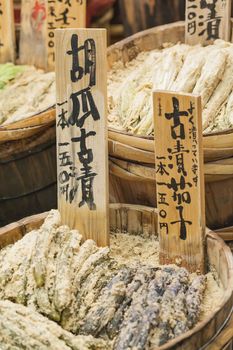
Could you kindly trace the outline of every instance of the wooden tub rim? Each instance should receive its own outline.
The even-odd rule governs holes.
[[[55,106],[54,104],[50,104],[52,105],[40,111],[36,112],[28,117],[14,121],[8,124],[1,124],[0,127],[0,131],[4,131],[9,130],[15,131],[19,129],[30,128],[37,126],[41,125],[40,124],[32,125],[30,125],[30,122],[35,120],[35,119],[39,117],[43,119],[43,124],[51,123],[51,120],[47,121],[47,113],[52,112],[55,110]]]
[[[147,141],[153,141],[154,143],[154,136],[150,135],[133,134],[132,132],[128,132],[125,130],[118,129],[113,126],[108,126],[108,130],[110,133],[114,133],[122,135],[126,137],[133,138],[133,137]],[[207,138],[216,136],[220,136],[228,134],[228,135],[233,133],[233,126],[232,128],[224,129],[225,130],[216,131],[209,133],[207,133],[203,134],[203,138]]]
[[[168,350],[174,346],[179,346],[179,342],[182,347],[182,342],[186,341],[191,336],[195,336],[199,332],[205,328],[212,320],[214,320],[218,313],[224,308],[225,304],[231,301],[231,309],[229,313],[225,319],[222,325],[215,331],[214,336],[209,339],[207,343],[197,350],[204,350],[218,335],[224,327],[226,323],[231,317],[233,313],[233,257],[230,249],[218,235],[209,229],[207,227],[206,231],[206,235],[207,241],[210,240],[215,241],[223,249],[224,255],[228,264],[229,272],[227,276],[227,287],[224,291],[224,296],[222,300],[220,305],[208,316],[203,320],[199,322],[190,330],[163,345],[159,347],[155,347],[154,350]],[[0,228],[0,242],[3,235],[15,230],[19,232],[21,236],[17,239],[21,239],[24,234],[28,233],[27,229],[27,225],[35,221],[38,226],[41,225],[48,214],[48,211],[43,213],[34,215],[27,217],[15,222]],[[118,210],[125,210],[127,211],[137,209],[153,211],[157,216],[157,209],[147,206],[129,204],[119,203],[114,203],[109,205],[109,209]],[[18,240],[14,240],[14,244],[15,242]]]

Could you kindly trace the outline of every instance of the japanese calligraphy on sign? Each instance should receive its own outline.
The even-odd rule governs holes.
[[[231,29],[230,17],[231,13],[231,0],[186,0],[186,34],[185,32],[186,43],[192,45],[200,43],[203,44],[207,44],[212,42],[217,39],[223,39],[227,41],[230,41]]]
[[[47,0],[47,11],[48,15],[47,24],[47,48],[48,66],[48,70],[54,70],[55,64],[55,28],[85,28],[86,24],[86,0]]]
[[[22,0],[21,9],[21,22],[20,45],[20,63],[25,64],[31,64],[43,69],[53,71],[55,68],[55,29],[60,28],[84,28],[86,23],[86,0]]]
[[[99,245],[108,245],[108,225],[107,221],[108,193],[107,135],[106,106],[107,87],[106,68],[106,31],[102,29],[85,29],[75,30],[56,30],[56,54],[58,58],[56,62],[57,106],[57,150],[58,172],[58,205],[62,215],[63,222],[73,228],[77,228],[84,237],[95,239]]]
[[[160,235],[160,258],[162,263],[175,263],[179,262],[191,271],[203,270],[203,237],[205,225],[204,200],[202,141],[201,104],[200,98],[192,95],[182,95],[177,93],[167,92],[154,92],[154,99],[155,130],[156,168],[157,200],[159,229]]]
[[[0,63],[5,63],[10,61],[14,62],[15,56],[15,28],[14,23],[13,4],[13,0],[0,0]]]

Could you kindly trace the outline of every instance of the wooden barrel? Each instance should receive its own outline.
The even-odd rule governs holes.
[[[139,163],[128,160],[128,161],[114,157],[110,157],[110,202],[116,202],[156,206],[156,192],[155,169],[155,165],[146,163],[145,159],[143,163]],[[233,158],[204,164],[205,182],[206,216],[206,220],[207,226],[214,230],[233,225]]]
[[[56,207],[56,140],[54,122],[54,116],[48,111],[32,118],[31,126],[26,125],[30,122],[26,119],[21,122],[17,122],[16,125],[11,124],[6,127],[0,127],[0,163],[1,167],[0,178],[0,226],[29,215],[35,214]]]
[[[220,306],[201,322],[198,323],[193,329],[158,348],[161,350],[195,350],[197,349],[220,350],[228,349],[227,347],[232,340],[232,326],[233,320],[230,318],[232,313],[233,299],[233,258],[230,250],[223,241],[214,233],[208,230],[206,234],[208,259],[210,267],[214,269],[224,288],[224,294]],[[156,234],[157,213],[155,209],[141,206],[136,206],[120,204],[112,204],[110,207],[110,228],[112,232],[127,232],[133,234]],[[0,229],[0,248],[13,243],[18,240],[28,232],[33,229],[38,228],[43,222],[46,216],[46,213],[24,219]]]
[[[148,51],[161,48],[163,43],[172,42],[170,43],[184,42],[184,22],[178,22],[170,24],[156,27],[143,31],[125,39],[113,45],[108,48],[108,65],[110,70],[115,62],[120,61],[126,63],[134,59],[141,51]],[[216,160],[224,158],[228,158],[233,156],[233,129],[219,132],[204,134],[203,142],[205,162]],[[153,137],[141,136],[134,135],[127,133],[118,131],[111,128],[109,130],[109,139],[119,143],[119,147],[124,148],[125,156],[130,152],[134,152],[134,156],[137,157],[138,161],[142,161],[144,156],[149,156],[148,153],[154,152]],[[126,158],[122,155],[122,159],[132,159],[130,157]]]

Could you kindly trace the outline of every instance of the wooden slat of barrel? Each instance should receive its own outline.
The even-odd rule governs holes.
[[[149,235],[147,236],[155,235],[157,231],[157,209],[145,206],[125,204],[115,203],[117,204],[110,204],[110,232],[124,232],[137,235]]]
[[[140,149],[153,152],[154,150],[154,138],[151,136],[147,136],[135,135],[109,127],[108,131],[108,135],[109,139],[118,142]],[[232,148],[233,144],[233,134],[232,136],[233,129],[229,129],[224,132],[219,132],[208,135],[203,135],[203,143],[204,149],[210,149],[214,148],[219,149],[227,149]]]
[[[228,241],[229,242],[233,241],[233,226],[227,226],[229,227],[222,228],[218,230],[215,230],[215,231],[224,241]]]
[[[123,142],[128,140],[124,137],[122,137],[120,142],[109,138],[108,143],[109,152],[110,156],[117,157],[124,160],[136,161],[144,163],[153,164],[155,163],[155,155],[154,148],[152,149],[151,141],[146,140],[145,146],[142,145],[145,139],[135,138],[133,143],[135,144],[137,143],[139,147],[132,146],[127,143]],[[219,160],[228,158],[233,157],[233,147],[226,148],[213,147],[209,148],[204,148],[204,159],[205,163],[207,163]]]
[[[138,164],[135,162],[121,160],[116,158],[110,157],[110,161],[109,165],[110,169],[110,201],[142,205],[156,206],[156,193],[155,168],[146,164]],[[223,227],[227,227],[233,225],[233,209],[232,205],[233,201],[233,169],[231,164],[232,160],[222,160],[221,162],[227,164],[219,164],[220,161],[209,164],[205,164],[205,190],[206,212],[206,218],[207,226],[213,229],[219,229]]]
[[[141,156],[141,154],[154,153],[154,141],[150,138],[135,136],[127,135],[126,133],[114,132],[111,128],[109,131],[109,151],[110,155],[115,156],[121,157],[122,159],[126,159],[135,160],[131,158],[132,151],[134,155],[134,158],[138,157],[138,160],[143,161],[144,157]],[[228,138],[228,134],[224,135],[225,136],[218,135],[215,142],[213,138],[211,143],[208,137],[203,137],[204,153],[204,159],[205,163],[209,162],[228,158],[233,156],[233,134],[230,134],[231,137]],[[151,163],[153,163],[154,159],[148,157]],[[115,143],[118,147],[113,148]],[[217,141],[222,139],[222,143]],[[229,147],[224,147],[225,144]],[[206,139],[209,142],[205,142]]]
[[[151,152],[140,149],[137,149],[133,147],[126,145],[122,143],[110,140],[109,139],[108,144],[109,155],[114,157],[118,157],[122,159],[129,159],[133,161],[136,161],[144,163],[153,164],[155,163],[155,159],[154,152]]]
[[[233,225],[233,211],[232,207],[233,199],[233,174],[232,177],[228,179],[226,179],[219,181],[218,180],[209,182],[205,184],[206,206],[206,212],[207,224],[209,228],[215,229],[219,229],[228,226]]]
[[[143,150],[148,151],[154,152],[154,139],[151,137],[147,137],[137,136],[131,135],[125,132],[116,131],[110,127],[108,129],[108,136],[110,140],[122,143],[130,146],[136,148]]]
[[[144,179],[148,181],[156,181],[155,170],[155,164],[147,164],[144,162],[139,161],[135,156],[135,162],[128,160],[124,160],[114,157],[110,157],[110,165],[120,172],[120,170],[116,166],[121,168],[128,172],[128,176],[132,177],[131,175],[135,176],[139,181]],[[204,164],[205,183],[207,183],[215,181],[219,181],[232,178],[233,176],[233,158],[229,158],[211,163]],[[124,177],[123,174],[122,172],[122,177]]]
[[[0,144],[0,163],[1,167],[0,178],[0,226],[19,219],[28,215],[39,213],[50,209],[56,206],[56,151],[54,128],[53,126],[45,131],[37,134],[30,138],[22,139]]]
[[[233,328],[233,315],[230,320],[224,328],[222,332],[204,349],[206,350],[232,350]]]
[[[224,350],[233,350],[233,341],[232,341],[226,345],[223,349]]]
[[[233,147],[224,148],[216,147],[213,147],[209,148],[204,148],[204,159],[205,163],[206,163],[223,159],[227,159],[228,158],[233,157]]]
[[[211,342],[211,346],[218,346],[215,348],[210,348],[207,350],[214,349],[223,350],[226,342],[221,349],[218,347],[221,334],[224,337],[228,336],[229,329],[225,328],[222,333],[221,331],[225,321],[229,316],[231,312],[233,301],[233,258],[230,250],[218,236],[210,231],[207,231],[207,247],[209,262],[212,268],[214,268],[223,285],[225,291],[221,305],[203,321],[198,323],[192,330],[174,339],[158,349],[163,350],[194,350],[199,349],[205,344],[212,340],[215,334],[220,334]],[[132,234],[152,234],[156,223],[156,211],[152,208],[144,208],[141,206],[133,206],[121,204],[115,204],[110,206],[110,225],[115,231],[123,231]],[[31,229],[37,229],[42,223],[47,214],[40,214],[20,221],[7,226],[0,229],[0,247],[13,243],[22,237],[27,232]]]

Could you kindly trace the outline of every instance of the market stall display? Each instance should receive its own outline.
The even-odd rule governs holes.
[[[127,97],[122,95],[125,109],[119,123],[119,105],[117,105],[115,114],[111,106],[115,106],[113,98],[110,97],[109,108],[112,114],[111,123],[117,120],[118,127],[109,127],[109,145],[111,177],[110,184],[110,197],[111,201],[149,205],[156,206],[155,194],[155,166],[154,137],[146,136],[145,132],[153,133],[151,93],[152,89],[152,80],[147,86],[144,79],[149,75],[151,70],[146,63],[145,75],[138,69],[139,77],[141,73],[142,86],[146,90],[138,90],[133,78],[137,73],[133,71],[120,84],[128,86],[128,93],[133,95]],[[202,48],[195,54],[196,49],[188,47],[183,44],[173,45],[162,50],[165,43],[171,43],[184,42],[184,23],[180,22],[147,30],[126,39],[108,48],[108,55],[109,73],[114,66],[120,66],[119,74],[115,72],[113,80],[109,80],[111,97],[115,91],[114,99],[120,102],[121,88],[114,89],[114,78],[121,75],[122,67],[127,66],[128,71],[137,61],[137,57],[149,56],[154,54],[158,59],[163,52],[170,52],[170,64],[167,55],[160,67],[166,63],[173,77],[173,86],[176,75],[180,76],[179,81],[187,84],[187,88],[193,92],[195,81],[199,79],[201,84],[200,77],[191,74],[187,80],[181,69],[184,61],[179,60],[184,49],[191,50],[190,54],[199,57],[200,61],[193,60],[192,65],[187,66],[187,72],[193,69],[200,74],[201,60],[205,58],[200,54],[202,50],[210,52],[220,46],[219,52],[231,49],[231,43],[219,42],[212,46]],[[205,164],[206,202],[206,210],[207,226],[214,228],[232,225],[233,177],[232,159],[233,153],[233,138],[232,127],[224,130],[204,133],[203,142]],[[225,88],[224,93],[218,98],[218,89],[216,89],[215,99],[210,99],[215,107],[220,109],[222,114],[215,113],[208,101],[203,112],[206,116],[205,122],[209,120],[211,124],[205,123],[207,128],[210,124],[209,130],[214,128],[214,119],[220,116],[223,123],[225,123],[223,111],[230,92],[221,103],[219,99],[224,98]],[[169,88],[169,78],[159,81],[160,71],[156,71],[156,65],[152,65],[157,77],[157,88]],[[215,84],[220,88],[230,81],[221,81],[215,75]],[[133,123],[128,127],[131,132],[124,130],[122,126],[125,120]],[[138,125],[144,127],[143,135],[137,135]],[[133,104],[133,97],[136,92],[138,97]],[[177,64],[171,64],[175,56]],[[212,78],[212,72],[204,69]],[[147,116],[139,121],[141,114]],[[160,72],[166,77],[166,71],[164,66],[164,73]],[[211,88],[207,82],[205,89]],[[225,127],[231,127],[228,121]],[[223,60],[224,71],[226,61]],[[178,74],[177,67],[182,71]],[[173,58],[173,49],[176,54]],[[217,57],[223,57],[220,53]],[[225,49],[220,47],[226,45]],[[141,61],[138,59],[139,67]],[[167,86],[163,85],[167,82]]]
[[[132,350],[201,350],[212,346],[222,350],[228,350],[232,340],[231,325],[233,298],[233,257],[230,249],[217,234],[206,228],[205,218],[204,161],[205,156],[205,172],[214,172],[213,167],[224,168],[225,174],[217,173],[218,182],[224,182],[223,203],[207,202],[207,210],[219,224],[232,218],[231,208],[227,202],[233,193],[233,184],[227,188],[227,180],[232,181],[233,133],[231,113],[232,98],[231,94],[233,53],[231,44],[220,40],[207,47],[191,47],[181,43],[176,38],[184,36],[184,25],[179,23],[139,34],[109,49],[108,57],[110,84],[109,114],[107,119],[107,86],[106,31],[102,29],[59,29],[55,34],[56,56],[56,120],[54,105],[54,73],[45,73],[29,66],[9,67],[13,73],[5,75],[0,93],[0,108],[2,103],[2,124],[0,128],[0,161],[2,165],[2,188],[8,187],[0,203],[11,218],[23,213],[25,203],[33,198],[31,211],[42,213],[0,228],[0,349],[16,349]],[[110,153],[110,199],[116,202],[121,195],[133,202],[153,201],[150,207],[119,203],[109,204],[109,188],[108,165]],[[70,1],[66,1],[62,20],[68,22]],[[58,21],[56,7],[49,6],[51,20]],[[41,15],[45,2],[40,3],[36,19],[45,20]],[[33,102],[29,109],[26,103],[28,95]],[[44,213],[51,204],[57,209]],[[214,130],[220,119],[222,130]],[[157,89],[151,96],[154,82]],[[213,58],[218,65],[208,63]],[[200,6],[209,7],[205,0]],[[48,41],[53,42],[54,31]],[[212,150],[212,140],[217,143]],[[107,131],[107,122],[112,124]],[[31,82],[32,70],[35,78]],[[56,197],[59,203],[52,203]],[[57,137],[55,148],[55,129]]]

